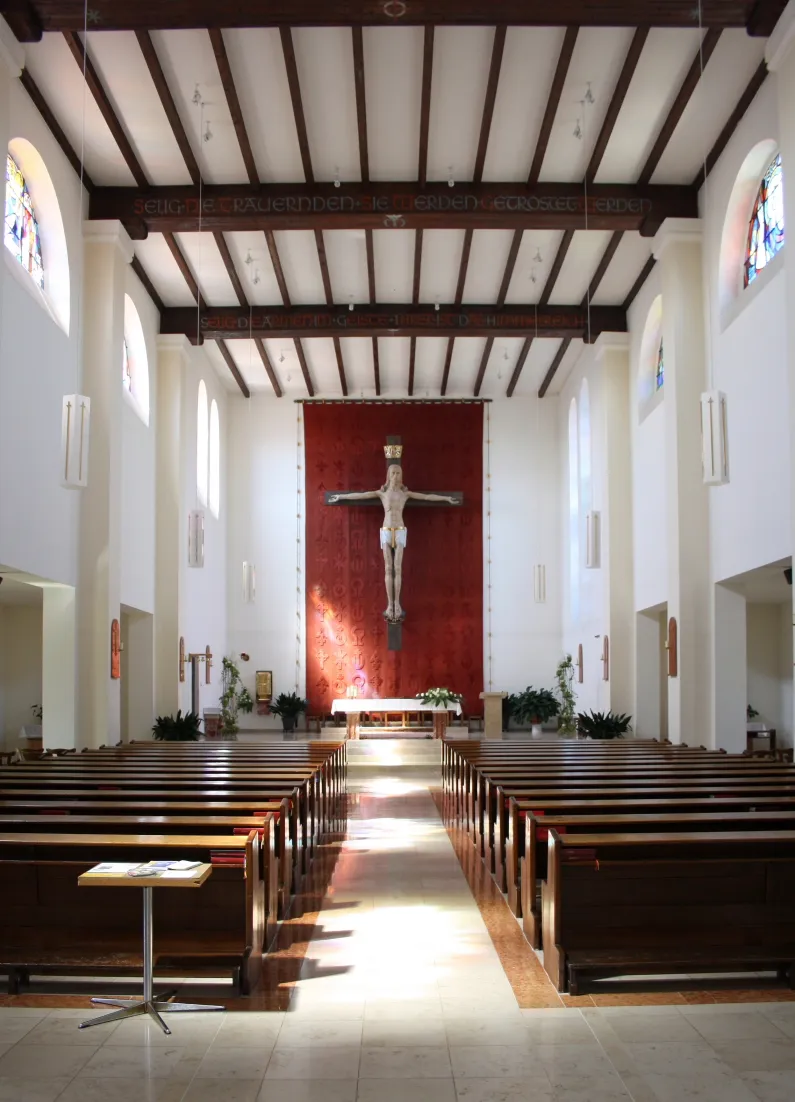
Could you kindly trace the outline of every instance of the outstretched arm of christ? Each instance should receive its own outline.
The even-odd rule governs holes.
[[[347,492],[330,494],[328,499],[329,503],[335,503],[341,500],[359,500],[376,498],[380,496],[380,491],[375,490],[364,492]]]
[[[439,494],[408,491],[408,497],[413,499],[429,501],[434,501],[458,505],[462,504],[462,496],[439,495]]]

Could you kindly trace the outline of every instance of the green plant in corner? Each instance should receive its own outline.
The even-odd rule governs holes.
[[[222,660],[222,691],[219,703],[221,707],[221,729],[222,737],[227,740],[235,740],[239,728],[238,721],[239,712],[252,713],[254,702],[249,691],[243,684],[239,669],[232,658],[224,656]]]
[[[153,738],[158,741],[197,741],[199,737],[201,720],[199,715],[193,712],[188,712],[183,715],[180,708],[175,716],[158,716],[152,728]]]
[[[556,667],[557,692],[559,703],[558,719],[560,733],[571,735],[577,731],[576,704],[576,697],[573,689],[574,677],[574,668],[571,654],[566,654]]]
[[[43,710],[41,705],[35,705],[31,706],[31,710],[35,719],[37,723],[41,724],[43,720]]]
[[[758,718],[760,713],[756,710],[749,704],[747,706],[747,722],[750,722]]]
[[[444,687],[433,687],[421,693],[416,694],[418,699],[424,704],[434,707],[444,708],[456,703],[460,704],[464,702],[462,694],[456,693]]]
[[[308,701],[300,697],[294,692],[288,693],[280,693],[270,705],[270,713],[281,717],[284,732],[289,732],[294,730],[299,715],[308,709]]]
[[[624,734],[631,730],[631,716],[609,712],[608,713],[593,712],[583,713],[577,715],[578,727],[581,734],[595,740],[606,740],[622,738]]]
[[[530,685],[524,690],[516,695],[513,713],[520,723],[530,722],[533,727],[538,727],[552,717],[558,714],[559,702],[553,693],[547,689],[535,689]]]

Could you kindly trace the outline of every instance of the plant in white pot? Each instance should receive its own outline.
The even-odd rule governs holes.
[[[528,686],[524,691],[516,695],[513,714],[520,722],[530,722],[532,737],[540,737],[542,732],[542,724],[558,714],[560,705],[558,700],[549,689],[538,689]]]

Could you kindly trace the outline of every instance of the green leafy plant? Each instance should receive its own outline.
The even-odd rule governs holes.
[[[199,714],[192,712],[182,713],[180,708],[176,715],[158,716],[152,728],[153,738],[158,741],[197,741],[199,737],[201,720]]]
[[[535,689],[529,685],[525,690],[516,695],[513,713],[519,722],[529,722],[534,725],[541,724],[558,714],[559,702],[553,693],[547,689]]]
[[[417,694],[417,699],[421,699],[422,703],[430,706],[443,708],[455,703],[463,703],[463,696],[444,687],[434,687]]]
[[[30,707],[34,717],[34,718],[38,723],[42,723],[43,717],[43,710],[41,705],[35,705]]]
[[[300,697],[294,692],[289,693],[281,693],[270,703],[270,712],[281,717],[284,731],[292,731],[295,727],[299,715],[308,709],[308,701]]]
[[[516,708],[518,699],[517,694],[510,694],[502,699],[502,727],[503,731],[508,731],[510,720],[516,716]]]
[[[595,740],[605,740],[622,738],[624,734],[631,730],[631,716],[609,712],[605,713],[593,712],[587,713],[581,713],[577,715],[578,727],[581,734]]]
[[[576,697],[573,689],[574,677],[574,666],[571,654],[566,654],[556,667],[557,694],[559,702],[558,720],[560,733],[572,735],[577,731],[576,705]]]
[[[758,717],[760,713],[756,710],[749,704],[747,707],[747,721],[750,722],[754,720]]]
[[[238,719],[239,712],[252,713],[254,702],[248,689],[243,685],[240,672],[234,660],[225,655],[222,660],[222,691],[219,703],[221,707],[221,722],[220,726],[222,737],[233,740],[239,730]]]

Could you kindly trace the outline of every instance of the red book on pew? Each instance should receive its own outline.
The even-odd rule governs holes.
[[[265,832],[265,828],[250,828],[241,827],[237,828],[233,828],[232,834],[240,836],[248,836],[252,829],[256,830],[260,837],[264,836]]]

